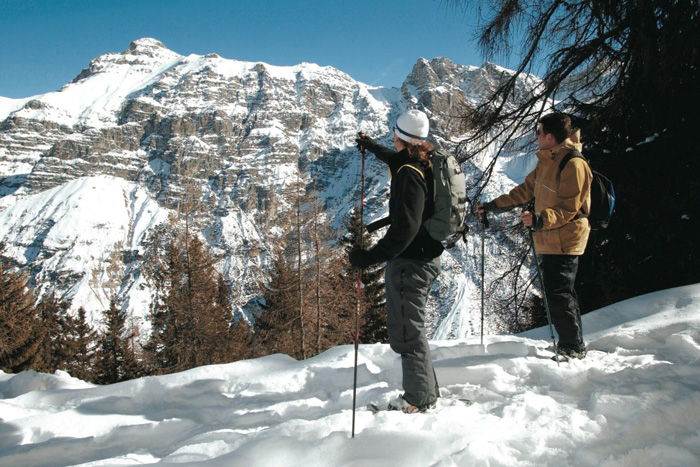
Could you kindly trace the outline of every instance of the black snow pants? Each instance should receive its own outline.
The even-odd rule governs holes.
[[[580,310],[577,295],[574,287],[579,261],[579,256],[569,255],[541,255],[541,267],[546,295],[553,324],[559,337],[558,346],[579,350],[584,347]]]

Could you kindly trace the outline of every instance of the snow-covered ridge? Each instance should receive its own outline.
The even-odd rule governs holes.
[[[31,105],[21,109],[16,109],[26,100],[16,99],[0,101],[0,121],[12,113],[17,118],[49,121],[65,126],[86,125],[97,128],[118,123],[118,114],[125,100],[139,93],[160,80],[166,80],[175,87],[187,76],[205,72],[213,73],[226,80],[256,75],[262,71],[272,79],[285,81],[338,79],[351,81],[350,77],[334,68],[305,63],[294,66],[274,66],[259,62],[247,62],[224,59],[215,54],[182,56],[168,49],[156,39],[145,38],[133,42],[128,50],[118,54],[110,53],[96,59],[72,82],[66,85],[59,91],[48,93],[31,99]]]
[[[0,96],[0,121],[4,120],[11,113],[23,107],[31,98],[26,98],[18,99],[8,98]]]

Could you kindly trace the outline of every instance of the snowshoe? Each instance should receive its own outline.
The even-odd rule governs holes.
[[[572,359],[583,359],[587,354],[587,350],[585,346],[583,347],[575,348],[564,346],[558,346],[556,350],[556,354],[551,358],[555,361],[559,361],[564,362],[568,361]]]
[[[416,406],[409,403],[401,396],[399,396],[388,403],[388,405],[383,407],[377,404],[372,403],[367,405],[367,409],[375,414],[381,411],[399,411],[410,414],[419,413],[424,413],[435,408],[437,404],[435,403],[424,406]],[[441,405],[453,406],[460,404],[465,406],[469,406],[473,404],[471,400],[463,398],[448,397],[440,398],[441,401],[445,401],[445,403],[441,402]]]

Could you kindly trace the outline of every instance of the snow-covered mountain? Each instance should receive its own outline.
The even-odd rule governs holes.
[[[235,292],[234,303],[242,308],[257,295],[255,285],[268,266],[266,251],[277,234],[274,220],[285,203],[283,189],[298,178],[319,192],[329,213],[329,222],[337,228],[359,199],[360,158],[353,144],[359,130],[389,144],[390,129],[396,117],[409,107],[419,106],[429,114],[436,141],[448,150],[461,137],[456,116],[463,101],[480,101],[508,71],[491,64],[480,67],[456,65],[446,58],[420,59],[400,89],[377,88],[356,81],[339,70],[307,63],[286,67],[224,59],[216,54],[181,56],[154,39],[135,40],[127,51],[100,56],[61,90],[24,99],[0,98],[0,241],[5,242],[8,255],[27,271],[41,294],[52,291],[86,309],[95,324],[112,296],[143,326],[151,294],[141,274],[145,245],[154,228],[168,217],[183,192],[185,179],[197,179],[205,206],[200,233],[223,259],[218,265]],[[477,237],[443,255],[443,271],[430,310],[431,333],[442,338],[467,336],[474,332],[472,316],[478,310]],[[367,166],[366,211],[369,221],[384,215],[388,182],[383,165],[370,161]],[[496,193],[514,184],[529,166],[526,158],[505,157],[491,189]],[[533,76],[522,81],[523,90],[537,83]],[[478,161],[469,168],[479,170]]]

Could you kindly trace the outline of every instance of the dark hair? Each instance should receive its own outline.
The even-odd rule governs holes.
[[[562,113],[552,113],[542,117],[537,123],[542,125],[543,134],[552,134],[559,145],[571,135],[571,121],[570,117]]]
[[[409,143],[404,141],[405,145],[410,157],[415,160],[422,162],[427,162],[429,167],[431,165],[430,160],[431,154],[434,150],[434,146],[430,143],[426,141],[422,141],[418,143]]]

